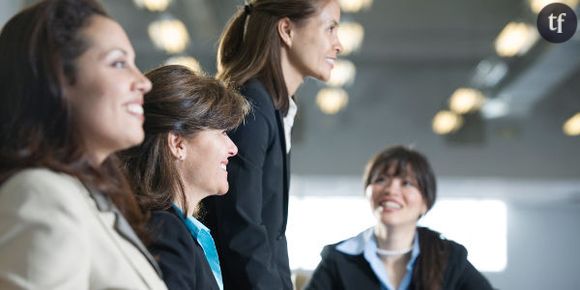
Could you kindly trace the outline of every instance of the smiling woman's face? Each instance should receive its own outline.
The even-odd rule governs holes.
[[[307,19],[304,23],[297,25],[292,34],[292,43],[288,50],[288,57],[290,62],[304,78],[309,76],[326,82],[329,78],[338,54],[342,50],[342,46],[338,38],[337,31],[340,18],[340,7],[337,1],[328,1],[328,2],[321,7],[319,12],[313,16]]]
[[[421,215],[425,214],[427,210],[427,206],[414,175],[412,168],[408,166],[405,172],[395,175],[396,170],[396,166],[391,166],[384,172],[379,173],[371,179],[369,184],[366,189],[366,195],[369,200],[371,208],[378,222],[387,226],[414,225]]]
[[[101,16],[92,16],[87,25],[80,33],[82,38],[87,44],[87,50],[75,60],[75,83],[70,83],[64,79],[62,85],[64,94],[71,106],[72,116],[86,150],[94,163],[99,164],[113,152],[139,144],[144,139],[143,124],[143,95],[151,89],[151,82],[139,71],[134,62],[135,54],[132,46],[126,34],[119,24],[109,18]]]

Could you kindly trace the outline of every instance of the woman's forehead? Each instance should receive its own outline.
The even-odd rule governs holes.
[[[415,178],[415,173],[412,165],[408,161],[404,160],[389,160],[376,167],[375,171],[373,175],[376,176],[387,176],[408,177]]]

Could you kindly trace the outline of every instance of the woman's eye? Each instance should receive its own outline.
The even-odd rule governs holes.
[[[117,68],[119,69],[124,68],[128,65],[127,64],[125,61],[116,61],[112,63],[112,67]]]
[[[385,181],[386,179],[383,177],[377,177],[374,181],[373,183],[381,183]]]

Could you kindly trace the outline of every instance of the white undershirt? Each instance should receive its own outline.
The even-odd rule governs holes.
[[[286,151],[287,155],[290,151],[291,145],[291,132],[294,122],[297,111],[297,106],[293,99],[291,97],[289,100],[289,109],[287,114],[283,119],[284,127],[285,139],[286,147]]]

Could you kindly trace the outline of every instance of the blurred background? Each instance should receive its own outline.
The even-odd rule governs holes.
[[[391,145],[409,145],[426,154],[431,161],[439,180],[439,201],[421,222],[466,245],[471,262],[499,289],[580,289],[580,252],[577,248],[580,233],[580,32],[565,43],[551,44],[540,37],[536,28],[536,15],[549,1],[526,0],[446,1],[393,0],[340,0],[343,9],[340,37],[346,49],[328,84],[307,79],[296,95],[299,108],[292,139],[292,178],[288,234],[291,266],[301,279],[315,268],[323,245],[337,242],[354,235],[373,224],[369,206],[363,196],[361,177],[365,162],[377,151]],[[136,50],[138,65],[144,72],[167,62],[184,63],[213,75],[216,70],[215,60],[218,37],[226,22],[243,0],[105,0],[104,7],[126,29]],[[35,1],[1,0],[0,5],[0,26],[25,5]],[[578,1],[561,1],[573,8],[579,16]]]

